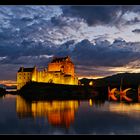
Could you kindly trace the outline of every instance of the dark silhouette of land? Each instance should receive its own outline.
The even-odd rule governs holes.
[[[0,88],[0,93],[7,93],[14,94],[18,94],[28,99],[42,100],[43,99],[80,99],[78,100],[95,98],[100,99],[107,99],[108,93],[108,86],[111,88],[115,88],[120,89],[120,86],[122,89],[131,88],[131,90],[127,92],[127,96],[133,98],[135,102],[137,99],[138,91],[138,87],[140,84],[140,73],[120,73],[122,74],[118,74],[107,77],[100,79],[88,79],[84,78],[80,80],[81,85],[66,85],[49,83],[45,83],[29,82],[18,91],[5,91],[5,89]],[[93,85],[91,86],[89,86],[89,82],[92,81],[93,81]]]
[[[94,86],[99,87],[104,87],[102,86],[108,87],[106,86],[117,87],[115,88],[120,87],[120,85],[124,87],[125,88],[131,87],[132,88],[137,88],[140,83],[140,73],[121,73],[119,74],[114,75],[99,79],[88,79],[84,78],[80,80],[81,84],[88,85],[90,81],[93,81]]]
[[[0,97],[1,99],[4,95],[5,97],[6,91],[5,89],[0,87]]]
[[[89,86],[67,85],[57,84],[49,83],[45,83],[29,82],[18,91],[18,94],[26,98],[31,99],[31,98],[35,100],[40,99],[40,100],[45,99],[86,99],[95,98],[98,94],[94,89],[93,87]]]
[[[108,86],[111,88],[117,88],[119,90],[121,86],[122,90],[123,90],[127,88],[131,88],[131,90],[127,92],[127,96],[133,99],[133,101],[137,101],[138,99],[138,87],[140,84],[140,73],[121,73],[119,74],[114,75],[99,79],[88,79],[84,78],[80,80],[81,84],[86,85],[88,85],[90,81],[93,81],[93,85],[94,87],[98,87],[99,89],[99,87],[103,90],[101,91],[106,95],[103,95],[106,99],[107,97],[107,96],[108,90],[107,92]],[[100,93],[102,92],[100,92],[99,91],[99,95],[101,95]],[[117,96],[119,96],[118,94]]]
[[[0,94],[5,94],[6,90],[4,88],[0,88]]]

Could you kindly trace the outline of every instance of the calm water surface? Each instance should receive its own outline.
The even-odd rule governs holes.
[[[13,95],[7,95],[0,98],[0,134],[140,134],[140,103],[135,103],[131,104],[111,102],[105,101],[93,101],[95,100],[79,101],[74,100],[66,101],[35,101],[31,102],[27,101],[19,96]]]

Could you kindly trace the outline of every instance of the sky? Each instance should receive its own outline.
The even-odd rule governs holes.
[[[140,5],[94,5],[90,6],[86,5],[79,6],[69,5],[15,5],[17,6],[11,5],[1,5],[0,8],[0,80],[16,80],[16,74],[20,66],[29,67],[36,65],[39,67],[47,67],[48,63],[52,60],[53,56],[62,57],[69,55],[75,65],[75,71],[78,77],[97,78],[104,77],[123,72],[140,72]]]

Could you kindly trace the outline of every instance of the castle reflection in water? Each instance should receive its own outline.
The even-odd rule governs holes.
[[[75,116],[75,112],[77,111],[79,106],[79,102],[77,101],[43,101],[29,102],[22,98],[23,97],[17,96],[16,101],[16,110],[17,114],[20,119],[31,117],[31,118],[35,118],[42,117],[47,118],[48,122],[52,125],[55,126],[63,126],[67,128],[69,128],[71,123],[75,122],[74,121]]]

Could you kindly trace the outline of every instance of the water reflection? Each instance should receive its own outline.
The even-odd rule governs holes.
[[[103,106],[105,102],[105,100],[101,100],[89,99],[88,101],[88,105],[91,107],[99,107],[99,108]]]
[[[139,117],[140,113],[140,103],[129,103],[131,104],[123,103],[109,103],[109,111],[112,112],[119,114],[123,114],[128,115],[134,117]]]
[[[139,120],[140,112],[140,103],[129,103],[117,102],[110,102],[101,100],[93,99],[88,100],[72,101],[33,101],[33,102],[25,100],[25,99],[15,95],[6,95],[4,99],[0,99],[0,133],[21,134],[79,134],[140,134],[140,118]],[[16,108],[14,107],[16,102]]]
[[[78,101],[43,101],[29,102],[22,98],[23,97],[17,96],[16,101],[16,110],[18,117],[22,119],[22,118],[31,117],[35,118],[42,117],[47,118],[49,123],[52,125],[57,126],[63,126],[67,128],[69,128],[71,123],[75,122],[74,121],[75,113],[78,109],[79,104]]]
[[[0,94],[0,99],[3,99],[5,96],[5,94]]]

